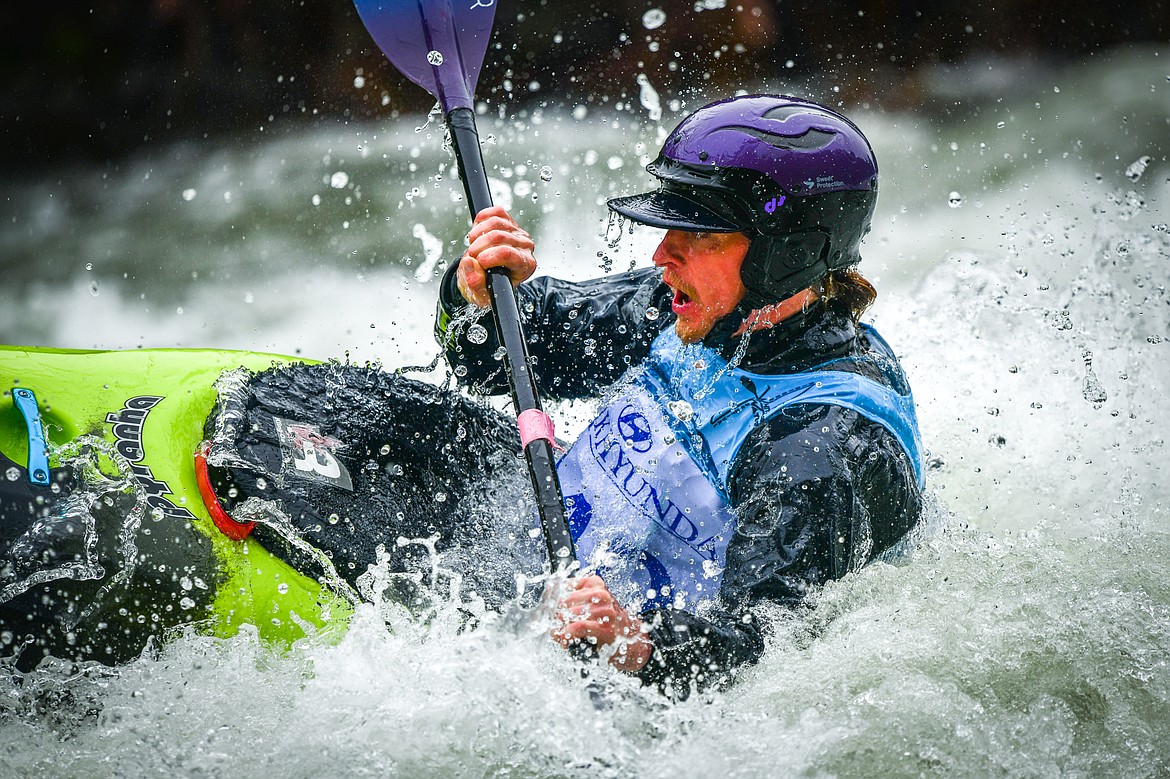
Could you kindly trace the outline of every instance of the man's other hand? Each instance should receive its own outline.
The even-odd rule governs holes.
[[[653,646],[643,631],[641,620],[627,612],[608,589],[604,581],[599,576],[590,576],[577,579],[569,579],[565,584],[566,592],[559,601],[556,615],[561,624],[550,633],[562,647],[567,648],[575,641],[595,649],[617,669],[632,673],[641,670],[649,660]]]

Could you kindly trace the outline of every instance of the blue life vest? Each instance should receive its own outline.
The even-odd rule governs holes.
[[[698,344],[683,344],[672,327],[655,338],[649,358],[626,377],[617,392],[557,464],[578,558],[602,576],[615,596],[634,613],[667,605],[693,612],[716,599],[723,574],[727,545],[736,528],[736,517],[730,505],[728,479],[738,451],[751,432],[793,404],[830,404],[849,408],[886,428],[906,451],[921,487],[923,474],[920,439],[912,396],[891,350],[871,327],[862,326],[876,349],[863,360],[877,362],[897,390],[855,373],[824,368],[788,375],[758,375],[733,366],[716,351]]]

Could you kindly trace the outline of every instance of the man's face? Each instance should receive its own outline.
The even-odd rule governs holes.
[[[744,297],[745,291],[740,275],[740,268],[751,241],[742,233],[701,233],[669,230],[653,256],[654,265],[663,269],[663,279],[675,292],[672,308],[677,316],[676,331],[682,341],[689,343],[699,341],[709,333],[715,322],[733,310]]]

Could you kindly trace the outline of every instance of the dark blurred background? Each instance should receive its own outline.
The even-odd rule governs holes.
[[[762,84],[818,83],[848,105],[945,111],[989,91],[1011,89],[992,78],[982,92],[968,82],[951,97],[936,83],[948,64],[1003,60],[1049,64],[1085,57],[1118,44],[1167,41],[1169,15],[1164,0],[1132,0],[1114,5],[1093,0],[1002,0],[975,4],[955,1],[863,0],[809,3],[774,0],[608,0],[595,2],[498,0],[494,51],[490,50],[480,79],[479,96],[519,104],[599,104],[637,96],[637,75],[643,72],[663,95],[705,94]],[[227,133],[274,133],[308,122],[426,112],[433,101],[398,75],[375,48],[348,0],[102,0],[94,3],[5,3],[0,9],[0,163],[6,171],[117,158],[144,146]]]

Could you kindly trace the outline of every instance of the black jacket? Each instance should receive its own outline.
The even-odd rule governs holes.
[[[901,539],[918,522],[922,499],[909,458],[888,430],[854,411],[830,404],[792,406],[750,434],[731,470],[728,486],[739,527],[728,545],[718,613],[703,616],[661,607],[640,615],[651,627],[654,655],[640,676],[676,694],[730,679],[737,667],[755,661],[763,651],[765,625],[754,617],[752,607],[762,602],[797,605],[811,588],[853,572]],[[655,269],[646,269],[579,283],[540,276],[518,287],[517,293],[538,387],[550,399],[594,398],[649,355],[653,338],[675,322],[670,292]],[[820,302],[778,326],[752,334],[740,367],[755,373],[782,374],[813,370],[832,359],[832,369],[856,372],[905,392],[905,379],[894,355],[866,337],[841,304]],[[442,286],[436,331],[461,382],[477,393],[499,394],[508,388],[504,365],[493,356],[500,345],[487,318],[488,340],[477,344],[467,338],[466,306],[449,271]],[[730,359],[740,339],[731,335],[742,319],[742,311],[719,322],[703,343]]]

